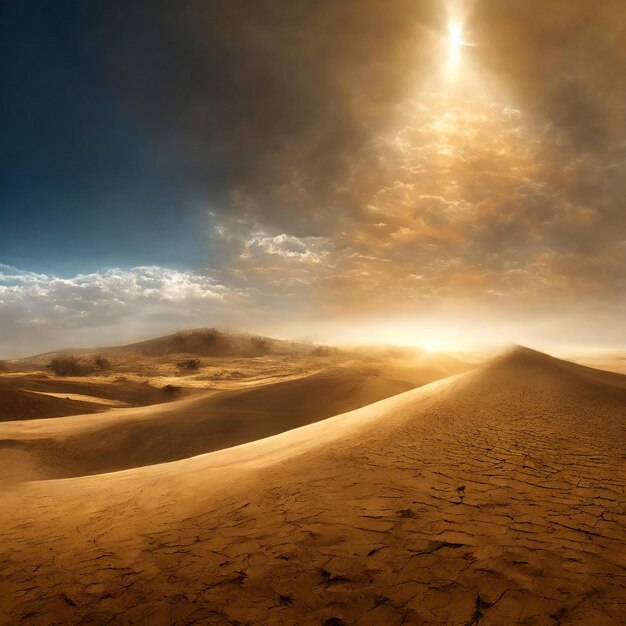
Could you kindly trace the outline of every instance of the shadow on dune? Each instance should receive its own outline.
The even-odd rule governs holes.
[[[0,542],[21,549],[5,552],[6,590],[0,606],[11,623],[44,623],[50,614],[67,623],[161,623],[164,613],[172,623],[347,624],[607,624],[620,623],[624,594],[624,460],[626,452],[626,377],[579,366],[519,347],[481,367],[276,436],[171,463],[84,478],[23,484],[1,497],[6,524]],[[210,402],[219,402],[218,421],[223,430],[237,414],[252,417],[261,402],[280,414],[298,400],[304,417],[318,401],[337,411],[334,400],[360,389],[364,400],[372,391],[363,380],[329,374],[264,388],[177,403],[179,410],[166,415],[175,405],[150,408],[164,415],[133,439],[121,435],[117,454],[148,456],[155,431],[164,447],[177,418],[189,423],[185,441],[212,425],[201,417]],[[110,428],[83,441],[83,449],[105,461]],[[58,424],[90,420],[86,417],[54,420]]]
[[[20,449],[21,457],[30,456],[28,473],[20,476],[19,463],[9,471],[21,480],[36,478],[63,478],[114,471],[176,460],[257,440],[361,407],[408,390],[446,375],[443,370],[432,368],[428,371],[418,370],[403,379],[387,376],[375,368],[339,368],[304,377],[245,390],[211,393],[162,405],[114,411],[87,419],[83,417],[72,419],[48,420],[44,423],[26,422],[11,431],[0,431],[0,449]]]

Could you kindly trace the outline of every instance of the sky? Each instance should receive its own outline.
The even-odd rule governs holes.
[[[214,326],[329,343],[393,343],[459,349],[516,341],[537,347],[626,348],[626,6],[622,1],[540,0],[256,0],[85,2],[23,0],[0,3],[0,137],[0,357],[7,358],[71,346],[113,345],[189,327]]]

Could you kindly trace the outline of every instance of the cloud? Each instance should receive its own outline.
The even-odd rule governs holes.
[[[237,318],[238,313],[247,310],[251,304],[250,296],[243,290],[222,285],[214,278],[208,275],[157,267],[139,267],[128,270],[112,269],[101,272],[64,278],[22,271],[6,265],[0,265],[0,323],[4,333],[3,350],[10,353],[76,345],[86,340],[91,344],[96,343],[119,342],[138,333],[146,335],[163,330],[192,325],[207,325]]]
[[[277,325],[295,317],[428,315],[454,307],[466,311],[490,311],[494,317],[554,315],[556,311],[614,315],[617,320],[626,307],[626,215],[617,209],[614,191],[623,182],[619,167],[594,152],[557,150],[560,130],[505,102],[442,92],[422,92],[400,103],[388,131],[372,136],[341,185],[350,192],[352,211],[337,214],[323,234],[300,234],[271,227],[262,212],[214,214],[210,243],[219,260],[211,269],[182,271],[154,266],[109,270],[67,278],[24,272],[0,265],[0,321],[7,330],[6,350],[21,352],[104,340],[112,343],[182,327],[213,324],[246,327],[273,319]]]
[[[580,184],[582,172],[590,179],[602,176],[603,162],[593,157],[559,154],[557,163],[549,148],[555,141],[553,129],[501,103],[432,93],[406,102],[396,128],[372,141],[370,156],[355,163],[350,184],[361,213],[338,219],[334,233],[326,238],[324,266],[308,268],[310,284],[319,286],[320,298],[335,310],[404,308],[431,306],[433,301],[454,299],[478,303],[496,296],[518,305],[557,297],[562,302],[587,298],[614,301],[624,297],[623,279],[615,268],[626,264],[623,243],[626,226],[624,215],[615,215],[613,199],[597,197],[590,202],[572,189]],[[376,163],[375,185],[372,181],[372,161]]]
[[[66,279],[17,273],[6,280],[2,307],[10,328],[57,324],[68,330],[147,319],[188,326],[198,319],[229,319],[227,311],[248,325],[273,315],[277,321],[305,313],[310,319],[327,316],[421,314],[448,309],[489,311],[495,317],[553,314],[613,312],[616,326],[625,307],[626,227],[626,135],[623,24],[624,2],[613,0],[594,5],[569,0],[471,3],[465,38],[477,44],[466,48],[468,81],[451,89],[432,78],[441,61],[439,34],[445,31],[444,2],[362,0],[340,2],[231,0],[227,2],[190,2],[186,11],[153,12],[140,40],[134,34],[144,12],[117,8],[123,28],[111,65],[152,140],[150,150],[184,166],[196,183],[197,203],[211,207],[213,229],[206,243],[212,267],[185,272],[159,268],[134,268]],[[216,208],[201,191],[207,172],[219,172],[230,201]],[[168,58],[154,75],[154,50]]]
[[[303,304],[323,314],[351,315],[357,312],[389,315],[408,312],[420,314],[454,304],[462,308],[492,306],[503,315],[549,309],[567,311],[575,306],[621,310],[625,297],[623,272],[619,268],[626,266],[626,216],[616,212],[613,194],[582,194],[579,190],[585,179],[593,189],[614,174],[601,157],[591,153],[554,151],[560,131],[522,110],[495,99],[439,92],[423,92],[398,105],[392,127],[372,138],[343,184],[351,190],[354,212],[339,215],[325,236],[299,236],[287,233],[268,234],[258,222],[237,218],[221,224],[217,236],[233,250],[221,272],[226,283],[235,276],[254,287],[258,296],[284,310]]]

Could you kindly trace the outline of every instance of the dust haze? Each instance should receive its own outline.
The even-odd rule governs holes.
[[[0,624],[66,624],[403,626],[535,624],[613,626],[623,620],[626,591],[626,211],[626,9],[623,2],[458,0],[298,0],[15,4],[1,9],[3,134],[0,249]]]

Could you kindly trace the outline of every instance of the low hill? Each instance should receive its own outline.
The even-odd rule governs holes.
[[[316,347],[312,345],[291,341],[279,340],[261,336],[229,332],[212,328],[206,328],[181,331],[171,335],[118,347],[117,350],[130,351],[152,356],[163,356],[171,354],[186,354],[204,356],[262,356],[270,354],[306,354],[314,351]]]
[[[209,328],[178,331],[174,334],[129,344],[109,347],[71,348],[43,353],[28,357],[3,362],[3,369],[10,371],[29,371],[48,367],[53,359],[73,357],[87,365],[93,365],[93,357],[102,357],[117,360],[137,355],[151,359],[160,359],[175,355],[185,355],[211,357],[257,357],[270,355],[285,356],[296,356],[333,354],[335,349],[301,342],[275,339],[267,337]]]

